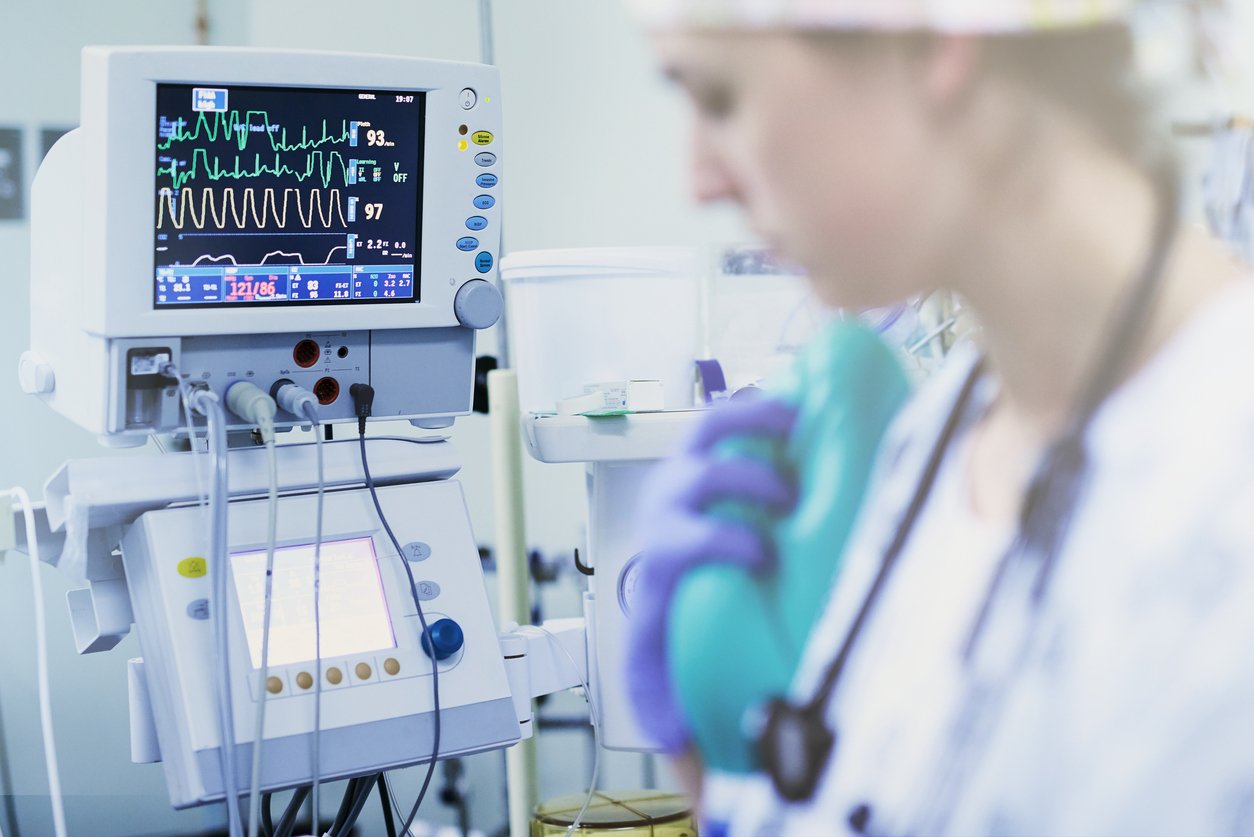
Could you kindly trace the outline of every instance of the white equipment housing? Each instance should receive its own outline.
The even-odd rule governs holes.
[[[379,393],[374,414],[439,428],[471,410],[475,332],[499,318],[500,298],[493,283],[500,231],[499,176],[501,158],[499,73],[489,66],[395,57],[217,48],[88,48],[83,51],[81,125],[56,143],[39,170],[32,192],[32,349],[21,358],[22,387],[112,446],[128,446],[182,424],[177,397],[154,373],[161,359],[176,362],[186,379],[219,393],[239,378],[266,386],[283,377],[319,394],[323,422],[352,419],[348,387],[369,381]],[[363,277],[400,277],[412,300],[356,298]],[[162,289],[194,284],[191,296],[228,283],[237,280],[216,304],[176,304]],[[350,282],[345,300],[309,288],[310,278],[333,267],[336,284]],[[370,122],[387,97],[410,99],[390,124]],[[267,114],[296,112],[304,100],[327,109],[287,126]],[[177,267],[170,262],[189,236],[203,237],[203,253]],[[243,263],[231,252],[247,247],[243,234],[275,251]],[[373,237],[396,217],[416,220],[400,234]],[[331,237],[319,246],[297,251],[294,235]],[[387,135],[404,119],[407,141],[399,145]],[[345,110],[354,95],[361,100],[360,119]],[[256,291],[265,280],[277,280],[282,290]],[[177,119],[169,102],[187,96]],[[280,415],[280,426],[298,423],[295,416]]]
[[[593,418],[532,413],[523,419],[524,439],[530,456],[544,463],[587,463],[588,520],[587,556],[592,573],[584,606],[588,629],[589,684],[600,713],[602,743],[607,749],[640,752],[658,752],[658,745],[641,729],[621,680],[626,669],[624,637],[628,630],[637,583],[642,536],[637,525],[639,501],[643,487],[658,461],[673,453],[686,433],[690,433],[703,413],[687,410],[620,416],[609,421]]]
[[[453,479],[379,488],[380,502],[407,554],[399,557],[382,529],[365,489],[331,493],[326,499],[322,557],[321,775],[330,780],[414,764],[416,755],[430,756],[433,740],[432,663],[420,645],[421,630],[401,561],[411,561],[428,626],[447,618],[463,628],[464,645],[440,665],[441,756],[462,755],[512,744],[520,738],[519,725],[478,563],[460,485]],[[173,806],[184,807],[222,798],[212,622],[209,617],[210,583],[200,548],[203,519],[197,506],[147,512],[129,529],[121,548],[144,655],[143,670]],[[311,525],[316,498],[304,494],[282,501],[270,645],[269,694],[261,783],[266,788],[292,787],[308,779],[311,765],[314,712]],[[229,609],[238,618],[230,637],[233,702],[239,775],[249,776],[257,696],[254,672],[259,654],[267,503],[257,500],[231,504],[230,533],[233,573]]]

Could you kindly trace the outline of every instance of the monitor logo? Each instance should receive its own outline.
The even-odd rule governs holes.
[[[226,111],[228,106],[228,89],[210,88],[193,88],[193,110],[200,112],[219,112]]]

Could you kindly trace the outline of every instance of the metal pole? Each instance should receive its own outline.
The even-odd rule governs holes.
[[[480,0],[480,28],[481,60],[483,64],[496,65],[495,55],[492,0]]]
[[[491,447],[493,459],[497,570],[499,589],[499,616],[502,626],[511,623],[526,624],[530,622],[530,588],[525,543],[522,466],[521,420],[517,376],[514,371],[499,370],[488,373],[490,411]],[[519,743],[507,751],[507,794],[511,837],[529,837],[531,812],[538,800],[538,772],[534,737]]]
[[[480,0],[479,7],[481,63],[496,66],[493,9],[493,0]],[[503,311],[497,327],[498,345],[496,353],[499,368],[504,369],[511,367],[510,361],[508,319],[507,311]],[[499,248],[499,256],[503,257],[506,251],[503,227]],[[497,281],[503,296],[506,290],[498,275]]]

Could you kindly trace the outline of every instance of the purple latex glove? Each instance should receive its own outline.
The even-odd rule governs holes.
[[[795,488],[770,464],[747,457],[730,457],[718,451],[721,442],[736,437],[786,438],[797,420],[795,407],[766,398],[726,403],[710,412],[674,456],[659,465],[648,481],[642,503],[640,525],[646,534],[627,639],[626,678],[629,695],[642,728],[669,754],[683,752],[691,738],[672,688],[666,656],[666,630],[670,604],[681,577],[693,568],[718,561],[757,569],[774,560],[772,545],[750,524],[707,515],[710,506],[731,501],[764,507],[775,513],[788,510],[795,504]]]

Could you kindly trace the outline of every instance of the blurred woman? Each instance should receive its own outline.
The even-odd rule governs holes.
[[[1243,647],[1254,632],[1254,356],[1244,340],[1254,320],[1254,286],[1220,243],[1179,221],[1179,189],[1167,138],[1135,73],[1129,1],[1079,0],[636,0],[666,73],[686,91],[694,107],[693,170],[700,199],[738,203],[761,238],[809,271],[818,294],[834,307],[877,307],[943,288],[959,292],[983,324],[979,345],[958,352],[899,416],[889,434],[840,574],[788,698],[769,706],[758,740],[765,773],[746,782],[706,776],[707,807],[725,812],[737,834],[1208,834],[1254,832],[1254,658]],[[727,499],[778,505],[790,491],[783,473],[732,478],[716,442],[734,435],[787,435],[786,412],[769,402],[711,418],[694,443],[658,473],[650,577],[676,579],[693,566],[725,560],[769,568],[772,548],[761,536],[705,513]],[[664,674],[663,614],[640,625],[629,650],[641,720],[668,751],[693,763],[684,723]]]

